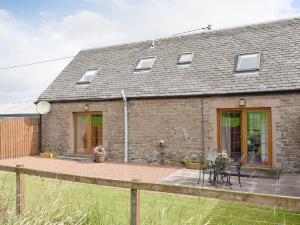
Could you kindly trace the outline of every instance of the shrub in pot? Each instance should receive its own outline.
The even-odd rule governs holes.
[[[102,146],[98,146],[94,149],[95,161],[96,163],[100,163],[105,161],[106,152],[104,147]]]

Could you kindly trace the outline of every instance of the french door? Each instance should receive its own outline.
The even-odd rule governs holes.
[[[272,160],[271,128],[271,116],[270,109],[261,109],[222,109],[218,110],[218,150],[227,152],[233,160],[238,161],[243,154],[244,156],[244,165],[255,166],[271,166]]]
[[[95,147],[99,145],[103,145],[103,120],[102,113],[100,112],[82,112],[78,113],[74,113],[74,142],[75,150],[74,148],[75,153],[82,154],[92,154]]]

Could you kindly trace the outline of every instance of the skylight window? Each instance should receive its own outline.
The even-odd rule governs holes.
[[[135,70],[150,70],[152,68],[155,61],[156,57],[143,57],[143,59],[142,57],[137,65]]]
[[[250,71],[254,71],[259,70],[260,60],[260,53],[252,53],[250,54],[245,54],[239,55],[237,63],[236,70],[237,72]]]
[[[188,64],[192,63],[192,61],[194,54],[190,52],[186,53],[183,53],[180,57],[178,63],[179,64]]]
[[[89,84],[92,80],[94,76],[95,76],[98,71],[98,69],[89,69],[91,70],[87,70],[82,77],[77,83],[78,84]]]

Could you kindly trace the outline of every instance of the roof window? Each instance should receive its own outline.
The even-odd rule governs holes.
[[[188,64],[192,63],[192,58],[193,60],[194,53],[190,52],[186,52],[188,53],[183,53],[180,57],[178,63],[179,64]]]
[[[92,81],[93,77],[97,74],[98,70],[99,69],[89,69],[89,71],[88,69],[77,83],[78,84],[88,84]]]
[[[135,70],[150,70],[152,68],[155,61],[156,57],[150,56],[152,57],[145,57],[141,58],[137,65]]]
[[[238,56],[238,59],[236,67],[236,71],[239,72],[250,71],[254,71],[259,70],[260,60],[260,53],[253,53],[249,54],[242,54]]]

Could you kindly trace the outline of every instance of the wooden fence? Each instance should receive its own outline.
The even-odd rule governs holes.
[[[38,154],[39,142],[39,118],[5,118],[0,120],[0,159],[4,159],[20,157],[34,155]]]
[[[25,175],[37,176],[42,177],[69,181],[83,183],[114,187],[127,188],[131,190],[131,199],[130,222],[131,225],[140,225],[140,190],[149,191],[188,195],[215,198],[222,200],[236,201],[241,202],[261,205],[271,207],[282,208],[294,211],[300,211],[300,198],[294,197],[271,195],[251,193],[217,189],[213,189],[202,187],[197,187],[173,185],[165,184],[149,183],[134,181],[130,181],[107,179],[92,177],[88,177],[52,172],[25,168],[21,165],[17,165],[16,167],[10,166],[0,165],[0,171],[3,171],[16,173],[16,205],[17,213],[20,214],[24,212],[25,208]]]

